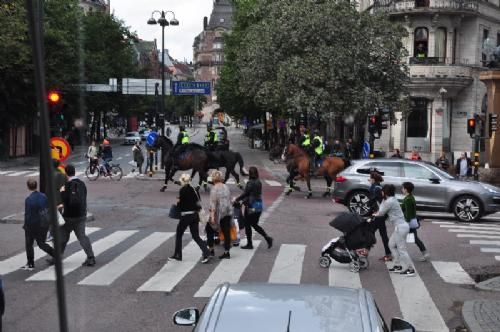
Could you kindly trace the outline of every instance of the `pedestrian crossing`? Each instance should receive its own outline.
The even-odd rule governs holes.
[[[450,233],[455,234],[456,238],[467,240],[471,245],[480,246],[480,252],[485,253],[500,253],[500,224],[458,224],[451,222],[443,222],[433,221],[432,223],[437,225],[441,228],[446,229]],[[492,256],[496,261],[500,261],[500,256]]]
[[[173,249],[175,234],[171,232],[150,232],[139,230],[105,230],[95,227],[87,227],[87,233],[91,238],[97,265],[91,268],[80,267],[86,256],[83,250],[71,251],[79,248],[75,238],[72,234],[68,248],[69,255],[63,261],[63,273],[72,281],[67,281],[83,287],[111,287],[121,278],[125,278],[128,273],[147,259],[156,250],[161,248],[162,252],[171,252],[166,247]],[[309,246],[304,244],[288,243],[277,244],[270,252],[263,241],[253,240],[254,250],[244,250],[233,247],[230,260],[213,259],[205,268],[211,270],[209,274],[196,282],[194,297],[201,298],[210,297],[217,286],[223,282],[238,283],[249,267],[255,267],[254,260],[259,256],[272,254],[272,267],[265,279],[270,283],[299,284],[303,282],[303,273],[306,263],[306,257],[311,254]],[[408,277],[387,273],[386,277],[392,286],[404,318],[412,322],[419,331],[447,331],[446,325],[428,289],[417,270],[415,277]],[[171,292],[200,265],[201,252],[194,240],[189,240],[183,249],[183,261],[162,259],[161,264],[149,273],[134,277],[136,292]],[[0,261],[0,274],[5,276],[10,274],[17,279],[20,275],[26,282],[44,282],[56,280],[54,268],[39,262],[46,256],[44,252],[35,246],[36,268],[35,272],[18,271],[25,262],[25,253],[23,252]],[[354,273],[349,270],[349,264],[333,263],[329,269],[323,269],[317,265],[316,275],[329,277],[316,283],[326,283],[330,286],[358,288],[363,287],[363,280],[370,279],[363,275],[372,273],[369,269],[361,273]],[[458,262],[431,261],[432,267],[445,283],[457,285],[471,285],[475,283]],[[81,275],[77,270],[88,272]]]

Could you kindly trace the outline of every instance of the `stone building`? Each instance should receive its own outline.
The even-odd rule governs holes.
[[[479,79],[480,72],[485,70],[487,56],[483,48],[484,43],[496,46],[500,44],[500,13],[499,0],[482,1],[476,0],[424,0],[404,1],[382,0],[360,0],[360,9],[386,13],[391,20],[399,22],[406,28],[408,35],[403,41],[408,53],[409,73],[410,77],[409,90],[411,98],[410,112],[404,115],[400,112],[396,112],[396,123],[385,130],[381,139],[376,141],[376,148],[387,151],[397,148],[407,153],[414,149],[419,150],[424,160],[434,161],[443,150],[455,159],[463,151],[471,152],[473,148],[473,141],[467,133],[466,119],[485,112],[486,87]]]
[[[213,5],[213,9],[209,19],[206,16],[203,21],[203,31],[195,38],[193,46],[193,56],[194,76],[196,81],[208,81],[212,82],[212,94],[208,99],[209,102],[214,102],[217,100],[215,88],[215,84],[219,77],[220,71],[224,62],[224,45],[223,36],[231,31],[233,24],[233,15],[234,9],[230,0],[214,0]]]
[[[109,0],[80,0],[80,7],[83,8],[86,13],[88,12],[95,11],[101,11],[109,14],[110,12],[110,4]]]

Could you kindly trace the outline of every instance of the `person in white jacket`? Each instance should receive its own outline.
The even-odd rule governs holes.
[[[415,272],[412,266],[411,260],[406,247],[406,238],[410,230],[409,225],[405,220],[403,212],[399,203],[395,196],[396,189],[394,185],[387,184],[383,186],[382,190],[383,200],[378,210],[373,216],[379,216],[388,215],[387,221],[394,226],[394,231],[391,235],[389,241],[389,245],[393,258],[394,265],[388,270],[391,272],[407,276],[414,276]]]

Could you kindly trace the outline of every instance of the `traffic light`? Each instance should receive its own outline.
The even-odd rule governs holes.
[[[390,110],[386,108],[383,108],[379,110],[380,122],[380,131],[379,135],[380,135],[382,130],[387,129],[388,129],[389,125],[390,124],[386,123],[391,121],[391,115]]]
[[[373,135],[378,132],[380,136],[380,117],[377,115],[373,115],[369,117],[369,122],[368,129],[370,134]]]
[[[50,91],[48,94],[48,101],[50,105],[56,105],[60,103],[62,98],[60,93],[56,91]]]
[[[476,133],[476,119],[474,118],[470,118],[468,119],[467,120],[467,133],[473,138]]]
[[[493,133],[497,131],[497,120],[498,116],[499,115],[490,113],[489,116],[488,122],[489,134],[490,139],[493,135]]]
[[[64,115],[64,110],[65,106],[63,100],[63,95],[58,91],[52,90],[47,93],[47,99],[49,110],[49,114],[51,133],[52,136],[58,136],[61,132],[66,127]]]

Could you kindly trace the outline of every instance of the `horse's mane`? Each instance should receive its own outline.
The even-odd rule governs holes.
[[[168,143],[173,146],[174,145],[172,141],[173,140],[170,140],[167,136],[163,135],[161,135],[158,137],[164,140]]]

